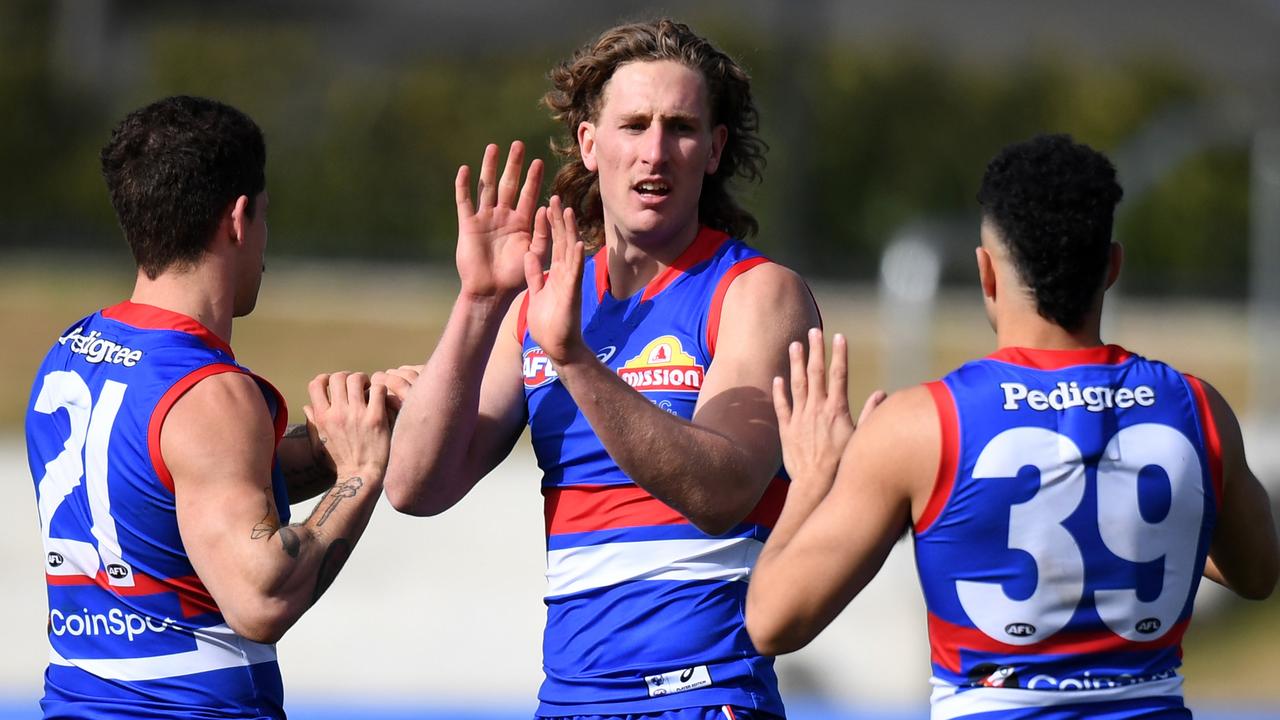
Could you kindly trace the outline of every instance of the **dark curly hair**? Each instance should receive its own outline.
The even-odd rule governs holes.
[[[578,147],[577,130],[581,122],[597,120],[605,87],[615,71],[625,63],[672,60],[702,73],[707,83],[713,126],[722,124],[729,130],[716,173],[705,178],[699,204],[699,222],[743,239],[759,230],[757,220],[734,200],[727,186],[735,176],[751,182],[760,180],[767,145],[758,137],[759,117],[751,95],[749,75],[730,57],[685,25],[665,17],[654,21],[622,25],[609,29],[549,72],[553,87],[542,100],[554,119],[564,125],[568,137],[552,144],[552,149],[565,160],[553,182],[553,192],[575,211],[584,240],[594,249],[603,243],[604,222],[597,175],[584,167]]]
[[[977,197],[984,219],[992,223],[1011,255],[1020,277],[1034,294],[1039,315],[1070,331],[1080,330],[1105,277],[1110,251],[1115,207],[1123,195],[1114,166],[1103,154],[1062,134],[1042,135],[1003,148],[988,165]]]
[[[139,268],[153,279],[170,267],[190,266],[200,258],[225,209],[241,195],[249,197],[249,215],[255,213],[254,198],[265,189],[266,146],[260,129],[247,115],[224,103],[199,97],[174,96],[152,103],[127,115],[115,129],[101,153],[102,172],[119,222]]]

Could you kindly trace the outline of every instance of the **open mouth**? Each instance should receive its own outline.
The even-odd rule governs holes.
[[[671,186],[662,180],[646,180],[635,184],[632,189],[644,197],[664,197],[671,193]]]

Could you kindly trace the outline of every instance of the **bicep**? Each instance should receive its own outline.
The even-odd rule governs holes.
[[[787,347],[792,341],[804,339],[807,329],[819,325],[818,313],[808,289],[799,277],[784,267],[768,263],[756,267],[737,278],[725,295],[715,345],[715,356],[706,375],[693,418],[693,423],[726,436],[747,454],[752,467],[776,469],[781,463],[781,451],[771,393],[772,380],[776,376],[787,376],[789,369]]]
[[[235,372],[204,379],[187,392],[171,409],[161,428],[161,449],[173,478],[179,531],[194,569],[216,600],[237,591],[247,576],[243,571],[254,542],[264,542],[280,525],[270,482],[274,442],[273,425],[265,403],[251,378]]]

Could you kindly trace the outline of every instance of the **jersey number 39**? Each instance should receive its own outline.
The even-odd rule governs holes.
[[[1137,564],[1163,558],[1163,583],[1159,594],[1150,601],[1140,600],[1135,589],[1099,589],[1092,594],[1098,615],[1112,632],[1131,641],[1151,641],[1171,630],[1185,606],[1192,586],[1204,504],[1201,463],[1194,447],[1182,432],[1164,424],[1144,423],[1123,428],[1110,439],[1097,465],[1097,521],[1102,541],[1115,556]],[[1066,627],[1085,593],[1085,561],[1078,542],[1062,523],[1079,508],[1085,494],[1085,467],[1079,447],[1068,436],[1043,428],[1021,427],[1000,432],[980,453],[973,472],[974,479],[1008,479],[1028,465],[1040,470],[1040,485],[1034,497],[1010,507],[1008,547],[1028,552],[1036,566],[1038,580],[1032,595],[1019,601],[1009,597],[1000,583],[959,580],[956,584],[959,601],[975,625],[989,637],[1011,645],[1030,645],[1044,640]],[[1171,486],[1171,508],[1163,519],[1149,524],[1139,513],[1138,474],[1144,467],[1162,467]]]

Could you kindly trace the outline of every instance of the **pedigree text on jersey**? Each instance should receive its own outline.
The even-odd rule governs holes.
[[[1023,401],[1029,408],[1036,411],[1053,410],[1057,411],[1079,407],[1095,413],[1114,408],[1125,409],[1135,406],[1152,407],[1156,401],[1155,389],[1147,385],[1132,387],[1087,386],[1082,388],[1077,382],[1057,382],[1055,389],[1048,392],[1036,389],[1030,389],[1022,383],[1012,382],[999,383],[1004,395],[1003,410],[1019,410]]]
[[[101,333],[95,330],[86,335],[82,334],[83,328],[76,328],[67,335],[59,338],[59,344],[65,346],[69,343],[71,352],[83,355],[88,362],[96,364],[103,362],[122,365],[126,367],[134,367],[144,355],[143,351],[131,349],[101,337]]]

